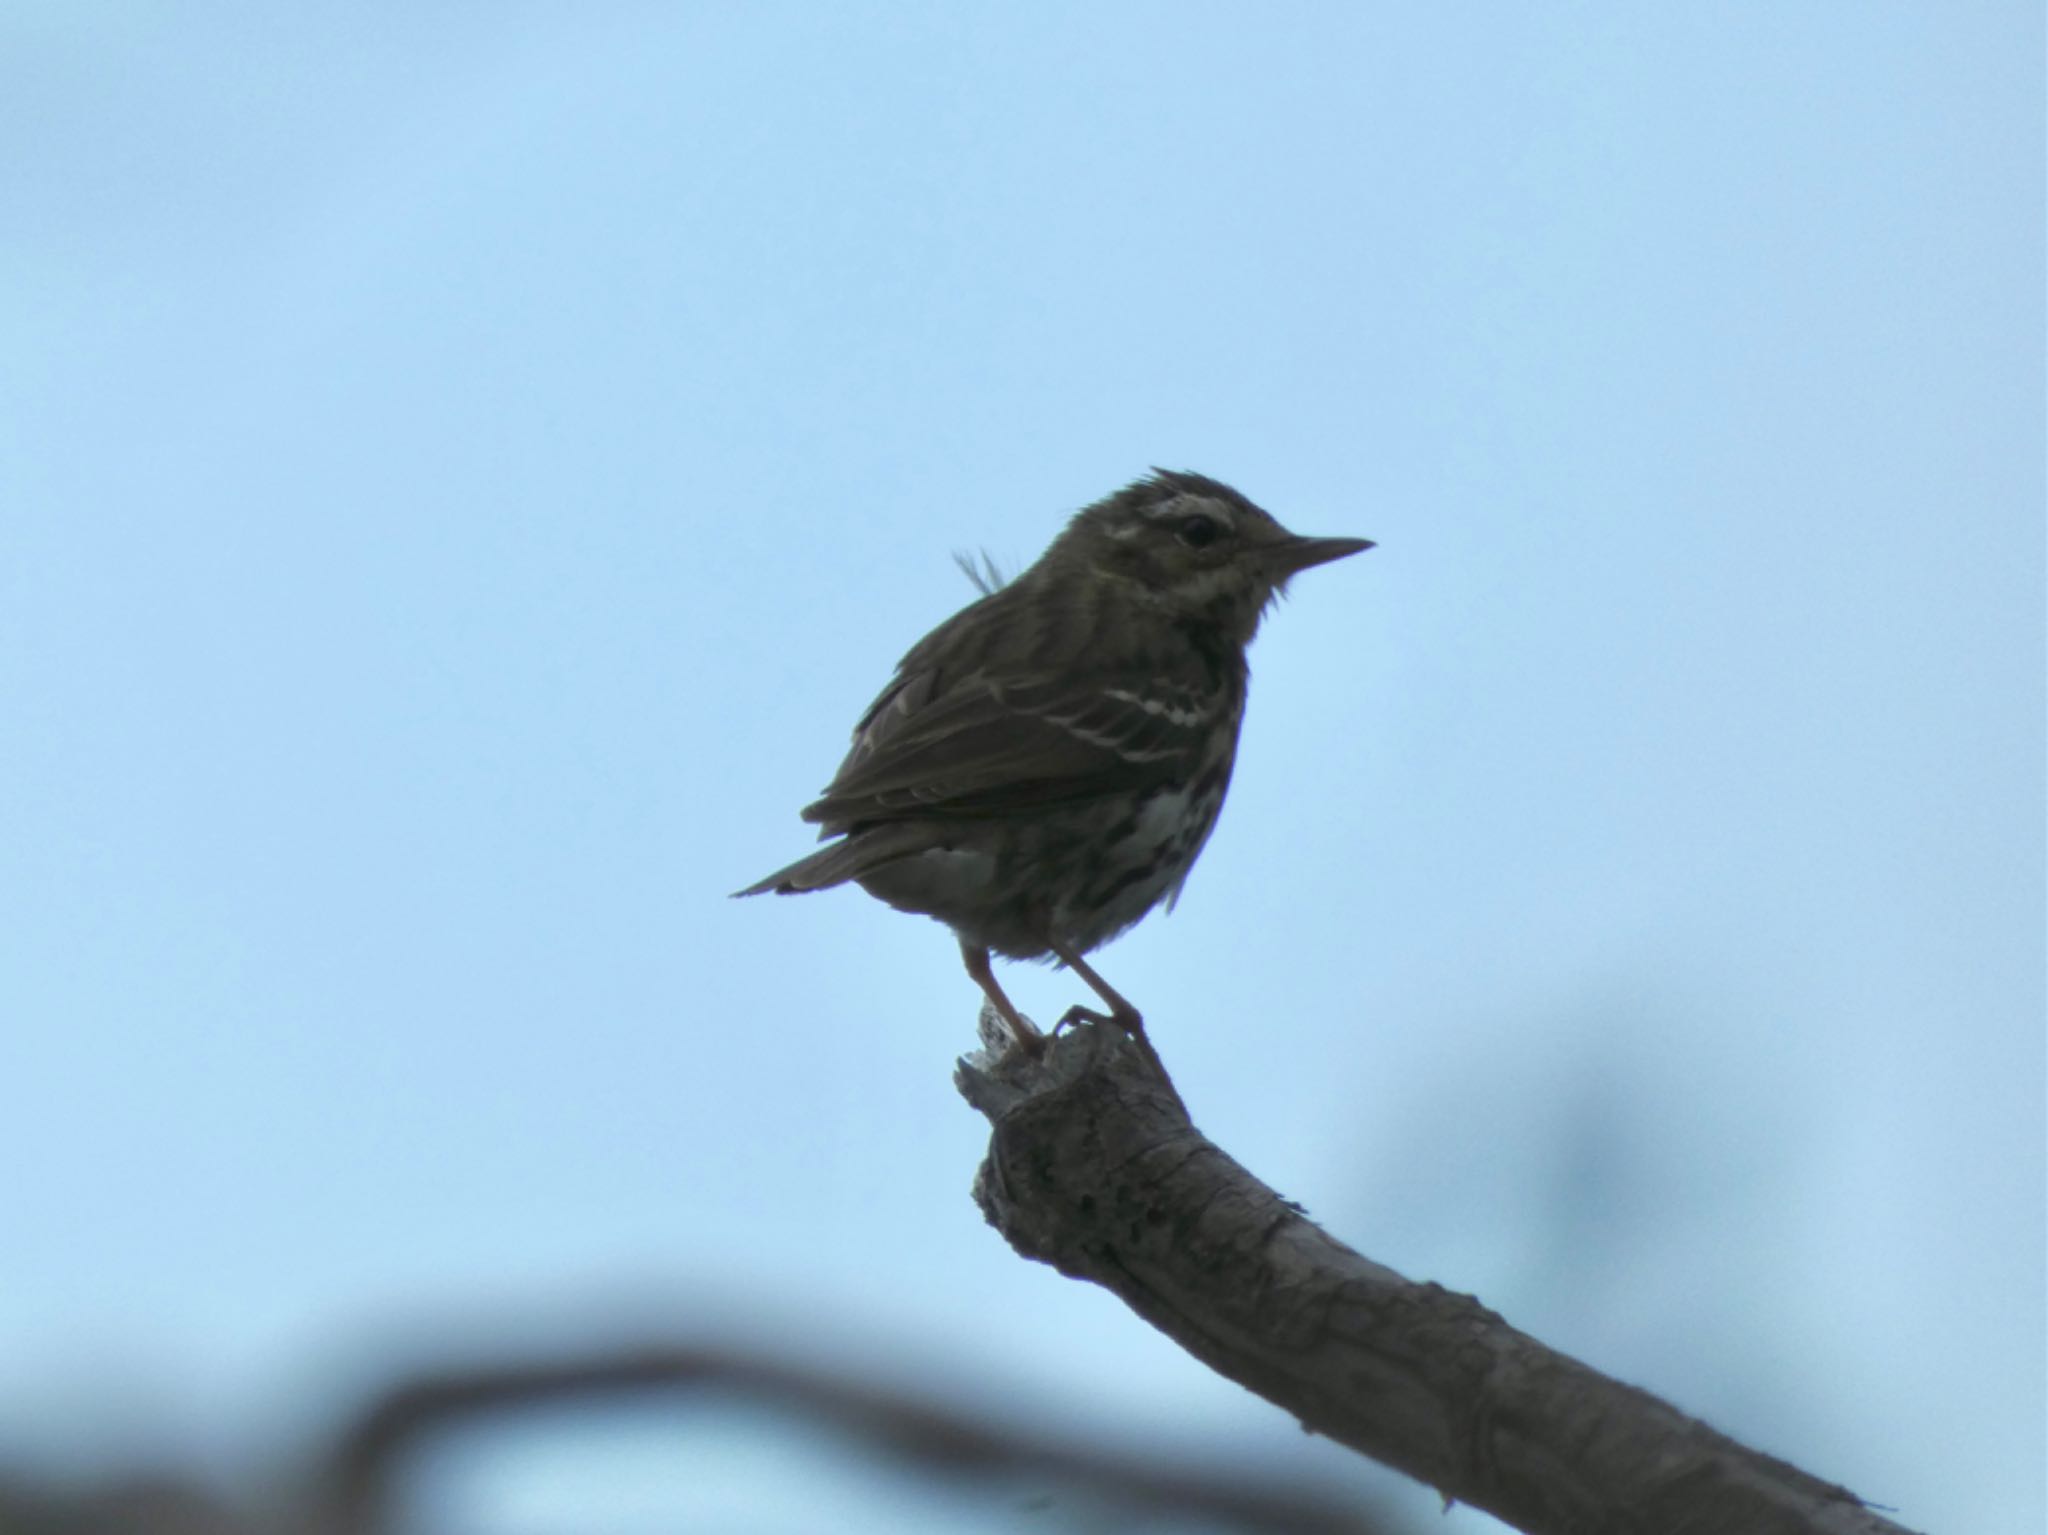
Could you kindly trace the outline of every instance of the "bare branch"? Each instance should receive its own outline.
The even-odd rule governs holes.
[[[987,1218],[1021,1254],[1106,1288],[1205,1364],[1295,1415],[1306,1426],[1534,1535],[1903,1535],[1853,1494],[1737,1443],[1642,1391],[1616,1382],[1518,1332],[1471,1297],[1411,1281],[1343,1246],[1201,1135],[1169,1088],[1116,1029],[1083,1026],[1055,1040],[1042,1056],[980,1054],[961,1061],[955,1081],[994,1129],[974,1193]],[[983,1038],[997,1045],[1001,1025],[984,1013]]]

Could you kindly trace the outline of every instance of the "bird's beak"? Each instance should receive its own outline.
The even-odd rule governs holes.
[[[1282,580],[1305,569],[1352,555],[1374,547],[1374,542],[1366,539],[1342,537],[1305,537],[1290,535],[1284,540],[1263,550],[1263,558],[1276,579]]]

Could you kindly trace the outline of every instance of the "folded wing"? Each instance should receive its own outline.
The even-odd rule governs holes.
[[[1122,672],[1082,666],[999,678],[981,670],[948,680],[932,670],[906,670],[872,707],[856,732],[854,748],[823,796],[802,813],[831,833],[854,825],[907,818],[1000,816],[1096,796],[1146,790],[1185,780],[1200,757],[1219,712],[1233,707],[1228,681],[1185,662],[1171,674]]]

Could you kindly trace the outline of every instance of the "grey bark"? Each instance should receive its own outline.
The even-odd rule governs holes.
[[[960,1062],[955,1081],[994,1131],[973,1191],[986,1217],[1020,1254],[1106,1288],[1203,1363],[1295,1415],[1302,1424],[1533,1535],[1905,1535],[1852,1493],[1742,1445],[1645,1392],[1609,1379],[1516,1330],[1472,1297],[1408,1279],[1339,1243],[1199,1133],[1172,1088],[1114,1028],[1084,1025],[1055,1039],[1043,1056],[999,1055],[1001,1026],[985,1013],[982,1030],[992,1049]]]

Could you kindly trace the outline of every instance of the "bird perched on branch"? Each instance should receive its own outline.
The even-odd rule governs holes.
[[[803,893],[852,881],[896,908],[934,916],[956,932],[967,970],[1022,1045],[1036,1051],[1044,1038],[1014,1007],[993,974],[990,951],[1016,959],[1055,958],[1087,983],[1110,1012],[1074,1007],[1063,1021],[1112,1022],[1132,1034],[1156,1063],[1138,1011],[1082,958],[1177,896],[1216,821],[1229,783],[1247,691],[1246,649],[1264,612],[1297,572],[1373,547],[1368,539],[1297,537],[1234,489],[1199,474],[1159,470],[1079,512],[1034,565],[942,624],[911,649],[855,729],[852,749],[821,797],[801,812],[830,844],[736,894]]]

